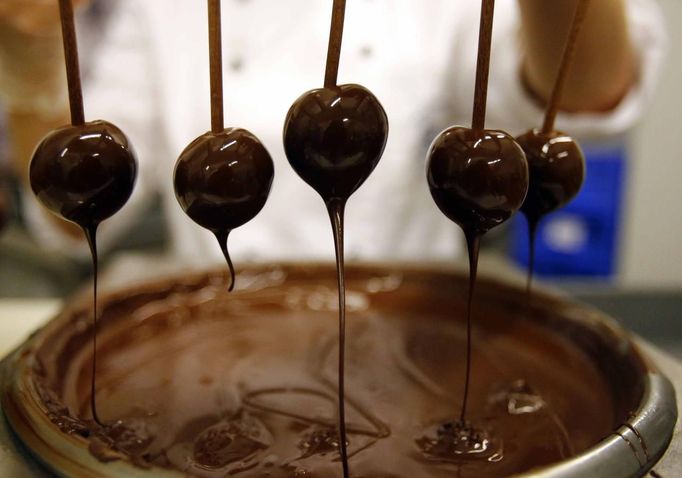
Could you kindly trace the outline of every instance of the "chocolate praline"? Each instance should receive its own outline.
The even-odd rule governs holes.
[[[92,227],[116,213],[126,202],[132,193],[137,171],[137,163],[134,151],[124,133],[117,126],[102,120],[98,120],[75,126],[65,126],[54,130],[47,134],[36,148],[29,166],[30,185],[38,200],[51,211],[83,227]]]
[[[294,102],[286,117],[283,136],[285,152],[290,164],[303,180],[316,190],[325,199],[347,199],[369,176],[381,158],[388,137],[388,119],[382,106],[374,95],[365,87],[355,84],[348,84],[335,87],[315,89],[305,93]]]
[[[218,133],[208,132],[194,140],[180,155],[175,167],[174,183],[176,198],[187,215],[198,224],[214,232],[231,230],[244,224],[253,218],[264,206],[270,190],[274,175],[274,166],[271,158],[266,149],[256,136],[246,130],[238,128],[229,128]]]
[[[454,126],[443,131],[434,141],[430,148],[427,159],[427,180],[433,199],[444,214],[467,232],[479,235],[507,220],[521,205],[526,195],[528,184],[528,168],[524,152],[512,137],[503,131],[493,130],[485,130],[477,131],[469,128]]]
[[[578,143],[569,136],[561,132],[555,131],[548,133],[535,129],[527,132],[516,139],[526,154],[528,161],[530,178],[529,189],[521,210],[529,219],[536,220],[542,216],[563,206],[576,196],[580,189],[584,180],[585,170],[585,164],[584,155]]]

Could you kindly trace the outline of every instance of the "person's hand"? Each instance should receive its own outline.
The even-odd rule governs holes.
[[[39,112],[44,115],[55,114],[62,107],[65,100],[65,80],[59,16],[57,0],[1,0],[0,5],[0,98],[8,110]],[[74,0],[74,7],[85,4],[87,0]]]

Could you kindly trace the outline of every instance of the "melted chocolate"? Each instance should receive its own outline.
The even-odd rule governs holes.
[[[285,152],[291,165],[301,178],[320,194],[326,205],[332,225],[336,257],[339,300],[339,351],[338,374],[339,435],[334,441],[339,445],[345,478],[349,475],[348,462],[344,394],[345,330],[345,296],[343,226],[345,204],[350,196],[367,179],[378,163],[384,150],[388,133],[388,121],[385,111],[375,96],[363,86],[353,84],[309,90],[296,100],[288,112],[284,127],[284,142]],[[333,434],[327,433],[326,437],[332,441]]]
[[[30,376],[51,419],[66,432],[85,437],[92,453],[104,460],[129,459],[141,466],[153,465],[207,477],[237,474],[247,477],[340,476],[338,434],[332,433],[336,409],[337,290],[329,268],[294,268],[245,273],[244,288],[228,298],[224,293],[226,278],[212,275],[132,291],[102,300],[98,401],[106,428],[87,420],[89,344],[88,310],[73,308],[41,333],[34,348],[38,361]],[[462,397],[466,339],[466,280],[438,274],[388,272],[349,269],[348,290],[354,319],[348,325],[348,451],[356,476],[421,478],[458,476],[479,478],[507,476],[565,459],[587,449],[618,427],[641,396],[641,387],[612,388],[609,379],[622,369],[582,324],[571,330],[561,318],[576,312],[539,296],[530,320],[516,291],[486,282],[480,283],[474,371],[479,379],[471,384],[469,416],[477,426],[448,422],[454,397]],[[565,337],[578,337],[580,346]]]
[[[261,142],[249,131],[238,128],[230,128],[218,133],[208,132],[197,138],[184,149],[176,163],[174,177],[175,195],[182,208],[193,221],[215,234],[229,266],[233,279],[234,271],[226,246],[227,238],[230,232],[255,217],[265,204],[270,190],[274,175],[274,166],[271,157]],[[230,291],[235,285],[231,282]]]
[[[91,250],[93,266],[93,322],[95,326],[91,372],[91,412],[95,421],[101,423],[98,415],[95,396],[96,367],[97,282],[98,262],[96,240],[96,232],[100,223],[114,214],[124,205],[132,193],[137,171],[137,164],[134,152],[123,132],[113,124],[99,120],[73,126],[65,126],[49,132],[38,145],[30,163],[29,174],[31,187],[38,200],[52,212],[76,224],[82,228]]]

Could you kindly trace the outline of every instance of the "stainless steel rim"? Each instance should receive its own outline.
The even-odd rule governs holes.
[[[661,457],[667,448],[672,438],[674,426],[677,420],[676,394],[671,382],[662,374],[649,372],[646,377],[644,395],[639,408],[632,418],[609,436],[590,449],[572,458],[548,467],[519,475],[519,477],[538,478],[581,478],[585,477],[606,478],[616,477],[621,478],[640,477],[647,473]]]

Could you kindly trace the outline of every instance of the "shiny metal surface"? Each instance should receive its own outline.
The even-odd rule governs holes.
[[[605,478],[613,477],[624,478],[644,476],[660,458],[667,448],[672,438],[673,429],[677,419],[677,411],[675,391],[670,381],[659,373],[649,373],[646,378],[644,396],[639,408],[629,421],[593,448],[571,459],[550,467],[520,476],[536,478],[577,478],[582,477]]]

